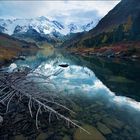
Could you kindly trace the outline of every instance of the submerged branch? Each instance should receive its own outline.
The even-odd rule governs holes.
[[[69,118],[65,116],[58,111],[58,107],[61,111],[62,109],[64,110],[72,113],[76,113],[64,105],[63,106],[62,101],[64,101],[64,98],[61,99],[60,95],[54,91],[41,91],[41,90],[38,85],[42,83],[51,84],[53,84],[49,82],[50,76],[56,76],[62,72],[62,70],[57,70],[59,71],[53,72],[55,73],[48,76],[45,76],[39,73],[34,72],[30,71],[6,73],[8,72],[1,72],[0,75],[0,102],[5,103],[3,102],[7,102],[7,104],[6,113],[7,113],[9,109],[10,103],[15,96],[19,97],[18,98],[18,102],[22,100],[22,97],[26,97],[28,100],[28,106],[29,112],[32,118],[34,116],[32,111],[33,107],[38,107],[35,117],[36,123],[36,128],[39,129],[38,120],[39,114],[41,114],[41,112],[45,112],[48,111],[49,113],[49,121],[50,123],[52,114],[54,114],[58,117],[56,118],[60,118],[66,121],[67,123],[77,127],[89,134],[90,133]],[[36,79],[38,79],[37,81],[36,83]],[[56,109],[57,107],[57,111]]]

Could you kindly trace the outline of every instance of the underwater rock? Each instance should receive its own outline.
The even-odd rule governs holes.
[[[14,124],[18,123],[26,119],[24,117],[22,114],[17,114],[15,117],[14,122],[13,120],[13,124]]]
[[[112,132],[105,124],[98,122],[97,125],[97,129],[105,135],[112,133]]]
[[[16,137],[15,135],[15,140],[27,140],[25,139],[27,138],[22,135],[17,135]]]
[[[61,130],[61,131],[65,133],[65,132],[69,131],[63,126]]]
[[[103,106],[104,104],[102,102],[98,101],[96,101],[96,104],[100,106]]]
[[[99,121],[102,119],[101,115],[97,114],[93,114],[92,116],[94,120]]]
[[[62,140],[71,140],[71,138],[67,135],[65,135]]]
[[[37,137],[36,140],[46,140],[48,138],[48,134],[46,133],[42,133],[44,132],[40,133]]]
[[[0,123],[1,125],[3,121],[3,117],[1,116],[0,116]]]
[[[108,128],[114,128],[121,129],[124,125],[124,123],[119,120],[118,120],[114,118],[104,118],[103,120],[103,124],[104,123],[108,126],[110,127]]]
[[[74,112],[81,112],[82,110],[83,109],[79,106],[75,104],[74,103],[73,107],[72,107]]]
[[[129,131],[131,131],[131,127],[128,125],[127,125],[123,128]]]
[[[75,140],[106,140],[106,138],[94,127],[90,125],[83,125],[82,127],[87,130],[90,134],[88,134],[80,129],[81,128],[77,128],[75,132],[73,137],[74,139]]]

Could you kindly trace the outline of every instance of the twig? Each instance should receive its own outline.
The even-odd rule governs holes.
[[[58,109],[58,107],[73,113],[76,113],[71,110],[64,105],[59,102],[63,101],[63,104],[65,100],[63,100],[64,96],[62,96],[62,94],[57,93],[53,91],[48,91],[47,93],[45,88],[45,92],[40,92],[40,88],[38,88],[37,84],[40,83],[45,83],[50,84],[51,82],[47,80],[49,80],[51,76],[56,76],[62,72],[64,70],[60,69],[59,70],[47,76],[45,76],[39,73],[34,72],[30,73],[29,71],[22,72],[4,73],[0,73],[0,81],[2,84],[1,88],[2,87],[3,87],[0,92],[1,92],[2,96],[0,96],[0,102],[4,102],[7,100],[8,100],[6,112],[8,112],[9,108],[9,105],[11,101],[15,95],[19,96],[18,102],[22,97],[23,96],[29,99],[28,104],[29,112],[31,116],[32,117],[33,117],[32,108],[36,109],[36,108],[38,104],[38,107],[35,118],[36,120],[36,128],[39,129],[38,123],[38,119],[39,113],[41,113],[43,111],[48,111],[49,113],[49,124],[51,121],[51,116],[52,114],[56,115],[57,119],[61,118],[61,119],[65,120],[68,124],[68,127],[70,123],[71,124],[79,128],[85,132],[89,134],[89,132],[73,121],[69,118],[60,113],[53,108],[57,107]],[[6,92],[5,89],[10,89],[10,91]],[[37,82],[36,80],[37,78]]]
[[[36,114],[36,128],[39,129],[38,124],[38,118],[39,112],[41,108],[40,103]]]
[[[9,105],[12,99],[15,95],[15,92],[10,98],[7,104],[6,114],[8,111]]]
[[[31,107],[31,100],[32,100],[31,96],[30,96],[28,104],[28,106],[31,117],[33,117]]]

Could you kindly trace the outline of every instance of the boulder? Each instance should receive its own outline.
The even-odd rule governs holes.
[[[90,125],[83,125],[82,127],[90,133],[90,134],[87,133],[83,131],[79,128],[77,128],[74,134],[73,139],[76,140],[106,140],[106,138],[94,127]]]

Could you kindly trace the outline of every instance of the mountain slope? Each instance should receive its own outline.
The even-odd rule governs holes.
[[[23,40],[30,42],[35,42],[35,43],[39,42],[43,42],[52,43],[50,44],[56,43],[62,41],[60,39],[61,35],[59,33],[59,36],[57,32],[56,34],[58,35],[55,35],[55,32],[51,33],[46,35],[38,33],[35,29],[30,29],[26,32],[16,33],[12,35],[14,37],[18,39]]]
[[[123,0],[114,8],[104,17],[100,20],[96,27],[79,37],[77,36],[66,42],[64,43],[65,47],[93,47],[100,46],[117,42],[126,40],[127,41],[134,39],[136,34],[136,31],[134,33],[134,30],[139,30],[139,26],[138,25],[139,21],[136,21],[139,19],[140,15],[140,1],[138,0]],[[115,42],[114,40],[115,37]]]
[[[131,16],[133,21],[136,17],[137,17],[140,11],[140,1],[138,0],[123,0],[114,8],[104,17],[103,17],[94,29],[90,31],[90,34],[94,34],[94,35],[104,32],[112,30],[113,28],[117,26],[126,22],[127,22],[128,17]]]
[[[16,38],[22,40],[24,40],[28,42],[37,42],[35,43],[46,42],[55,45],[62,44],[67,37],[72,33],[83,32],[89,31],[91,29],[96,25],[98,21],[92,21],[84,25],[77,25],[74,23],[66,24],[62,24],[55,20],[50,20],[47,18],[43,16],[40,17],[27,19],[0,19],[0,32],[5,33],[11,35]]]
[[[5,62],[9,61],[18,57],[21,55],[24,55],[26,51],[27,52],[29,53],[30,52],[34,53],[33,52],[37,50],[38,50],[38,46],[37,46],[33,43],[28,43],[24,41],[21,41],[10,36],[2,33],[0,33],[0,65]]]

